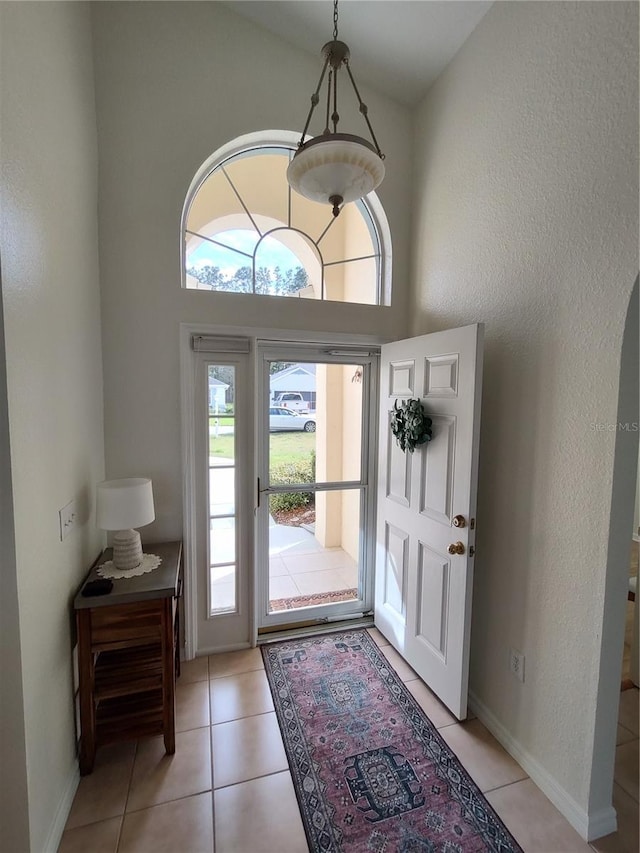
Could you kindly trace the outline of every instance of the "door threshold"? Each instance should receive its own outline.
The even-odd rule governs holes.
[[[338,630],[347,630],[353,628],[366,628],[375,626],[372,614],[341,620],[316,622],[295,623],[258,629],[257,645],[273,642],[285,639],[296,639],[313,635],[334,632]]]

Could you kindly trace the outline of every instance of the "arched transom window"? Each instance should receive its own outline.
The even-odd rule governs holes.
[[[366,200],[346,205],[338,217],[334,217],[330,207],[307,200],[291,190],[286,179],[286,170],[294,152],[293,146],[252,146],[214,162],[186,201],[183,232],[184,286],[188,288],[239,293],[294,297],[377,305],[386,303],[382,278],[384,263],[379,227]]]

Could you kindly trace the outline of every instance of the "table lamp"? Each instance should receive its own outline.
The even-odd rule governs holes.
[[[113,563],[118,570],[129,570],[141,565],[143,555],[139,531],[134,528],[146,525],[154,521],[155,515],[151,480],[147,478],[127,478],[101,482],[96,486],[96,524],[99,528],[110,531],[116,531],[113,538]]]

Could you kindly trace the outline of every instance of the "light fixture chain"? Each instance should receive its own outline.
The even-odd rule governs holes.
[[[330,121],[331,105],[332,77],[333,73],[333,69],[329,69],[327,92],[326,115],[325,134],[330,133],[330,129],[329,125]]]
[[[363,102],[353,76],[347,59],[345,59],[343,63],[346,68],[359,104],[359,110],[363,116],[369,129],[372,139],[379,157],[384,160],[385,156],[381,151],[368,116],[368,106]]]
[[[334,5],[333,20],[334,22],[333,39],[335,42],[338,38],[338,0],[334,0]]]
[[[330,56],[326,56],[318,84],[315,91],[311,97],[311,106],[302,133],[298,147],[302,147],[304,143],[308,128],[314,111],[319,102],[319,95],[326,72],[327,68],[329,65]]]
[[[334,73],[333,82],[333,110],[332,117],[333,127],[333,132],[337,134],[337,127],[339,120],[338,108],[337,103],[337,85],[338,69],[336,68]]]

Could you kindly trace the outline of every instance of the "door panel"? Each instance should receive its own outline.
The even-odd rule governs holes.
[[[475,514],[481,385],[483,327],[476,325],[384,345],[381,360],[380,442],[376,568],[376,625],[439,697],[461,720],[466,716],[473,560],[469,549],[475,546]],[[402,453],[390,432],[388,419],[396,401],[419,396],[432,420],[432,440],[411,453]],[[448,554],[448,546],[461,542],[465,553]],[[453,527],[454,516],[463,515],[465,527]]]
[[[446,645],[449,579],[449,559],[435,552],[422,542],[418,542],[419,555],[418,562],[416,626],[415,631],[416,636],[430,645],[433,652],[446,659]]]
[[[409,507],[411,490],[411,456],[404,454],[398,445],[388,424],[386,437],[387,445],[387,466],[386,471],[387,497],[402,506]]]
[[[455,434],[456,421],[454,417],[434,415],[432,417],[432,430],[433,436],[425,452],[421,453],[420,478],[420,512],[439,523],[450,525],[452,517],[452,500],[454,465],[456,447]],[[409,465],[412,457],[407,453]]]
[[[385,535],[385,549],[384,594],[383,602],[385,606],[395,612],[396,616],[404,621],[405,615],[407,570],[409,537],[407,533],[391,524],[387,524]]]

